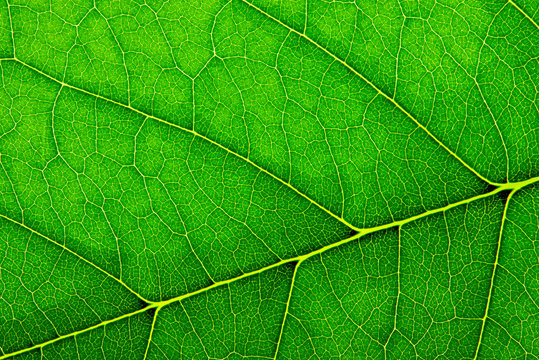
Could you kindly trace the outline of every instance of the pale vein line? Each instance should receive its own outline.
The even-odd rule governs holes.
[[[510,3],[512,5],[525,17],[537,28],[539,29],[539,25],[529,16],[528,16],[526,12],[514,2],[511,0],[509,0],[508,3]]]
[[[303,255],[296,256],[267,266],[238,276],[227,280],[223,280],[206,287],[167,300],[156,302],[148,302],[150,305],[142,309],[129,313],[82,330],[53,339],[26,349],[22,349],[15,352],[0,356],[0,360],[36,349],[63,339],[83,333],[94,329],[152,309],[160,309],[166,306],[208,291],[221,286],[230,284],[239,280],[255,275],[291,262],[301,262],[316,255],[321,254],[332,249],[353,241],[371,233],[397,226],[400,226],[427,216],[446,211],[450,209],[482,199],[490,197],[504,190],[512,190],[513,193],[529,185],[539,182],[539,176],[528,180],[516,183],[505,184],[490,192],[457,202],[435,210],[428,211],[410,218],[363,230],[350,237]]]
[[[248,158],[240,154],[193,130],[170,122],[166,120],[153,116],[133,107],[102,96],[64,82],[59,80],[24,62],[18,59],[0,59],[0,61],[15,61],[28,68],[55,82],[64,86],[89,95],[130,110],[151,119],[168,125],[176,128],[200,138],[216,146],[237,157],[286,186],[305,199],[345,225],[354,230],[360,230],[359,228],[351,224],[341,217],[331,211],[308,196],[286,181],[280,178],[264,168],[260,166]]]
[[[160,302],[149,302],[121,281],[98,266],[62,245],[19,222],[1,214],[0,216],[25,228],[33,233],[54,243],[123,285],[127,289],[142,300],[151,304],[144,308],[100,323],[79,331],[64,335],[29,348],[1,356],[2,359],[43,347],[56,342],[144,312],[156,308],[152,323],[151,332],[145,354],[146,358],[158,311],[163,307],[170,304],[223,285],[231,283],[246,277],[252,276],[275,267],[294,261],[298,261],[294,272],[279,341],[281,337],[297,270],[300,262],[306,259],[359,238],[370,233],[395,226],[400,226],[411,221],[483,198],[489,197],[501,191],[513,189],[506,202],[503,215],[496,256],[485,314],[480,338],[476,352],[477,356],[490,303],[492,288],[501,242],[501,238],[508,204],[511,197],[515,192],[525,186],[538,181],[538,177],[516,183],[500,184],[494,183],[485,178],[467,164],[432,134],[410,114],[390,97],[383,92],[361,74],[345,62],[305,35],[293,29],[245,0],[240,0],[271,19],[307,40],[321,50],[342,64],[359,77],[392,103],[441,146],[473,173],[487,183],[498,187],[493,191],[448,205],[445,207],[425,212],[410,218],[363,230],[353,236],[309,253],[292,259],[284,260],[272,265],[229,279],[181,296]],[[355,230],[359,230],[344,220],[305,195],[288,183],[244,157],[194,131],[155,117],[129,106],[62,82],[43,72],[17,59],[0,59],[1,60],[14,60],[48,78],[65,86],[126,108],[155,120],[180,129],[202,138],[209,142],[242,159],[285,185],[333,217]],[[539,27],[517,4],[510,0],[508,1],[535,26]]]
[[[387,339],[384,345],[384,350],[385,358],[387,358],[387,347],[392,337],[394,332],[397,331],[397,320],[399,303],[401,292],[401,266],[402,256],[401,252],[402,226],[398,226],[398,241],[397,264],[397,294],[395,304],[395,309],[393,319],[393,326],[392,330]]]
[[[54,240],[22,223],[3,214],[0,214],[0,218],[3,218],[28,230],[34,234],[51,242],[73,255],[79,259],[90,265],[112,279],[120,284],[137,297],[141,300],[146,303],[150,303],[150,301],[146,299],[139,294],[131,288],[120,279],[105,270],[96,264],[88,260],[69,248],[62,244]]]
[[[526,355],[530,354],[534,355],[531,352],[524,348],[520,341],[514,338],[505,327],[495,320],[489,317],[488,319],[491,321],[503,330],[513,342],[515,342],[526,354]]]
[[[481,345],[484,333],[485,324],[488,317],[489,309],[492,296],[492,291],[497,268],[498,267],[499,257],[500,250],[505,221],[507,216],[506,216],[509,203],[513,195],[518,189],[514,189],[508,196],[504,206],[497,245],[497,246],[494,264],[490,281],[489,291],[484,315],[482,319],[482,324],[478,342],[477,347],[475,353],[474,360],[477,359]]]
[[[148,355],[152,339],[156,321],[160,308],[157,308],[154,314],[152,321],[150,332],[143,360],[146,360]]]
[[[16,57],[15,52],[16,51],[14,35],[13,26],[13,24],[11,12],[11,7],[8,0],[6,0],[7,10],[10,24],[10,28],[11,32],[10,33],[10,37],[12,45],[13,51],[13,58],[15,58]]]
[[[288,296],[286,304],[285,311],[278,338],[275,353],[273,359],[275,360],[277,357],[285,325],[288,313],[289,313],[289,306],[290,304],[295,283],[296,275],[299,267],[301,263],[299,261],[295,266],[294,271],[291,282]]]
[[[482,175],[468,164],[436,137],[432,133],[391,97],[384,92],[345,61],[341,59],[331,52],[304,34],[292,28],[266,12],[245,0],[240,0],[260,13],[281,25],[292,32],[303,38],[316,47],[343,65],[354,74],[360,78],[381,95],[388,100],[410,119],[440,146],[456,159],[464,166],[482,180],[487,183],[495,186],[501,184],[490,181]]]

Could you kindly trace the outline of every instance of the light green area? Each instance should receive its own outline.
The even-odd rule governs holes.
[[[279,14],[279,8],[293,4],[287,1],[278,1],[279,5],[268,5],[266,1],[254,1],[253,5],[280,20],[293,31],[301,33],[357,71],[408,111],[420,123],[424,125],[439,139],[481,174],[494,182],[519,181],[538,175],[538,149],[530,144],[538,143],[539,135],[536,127],[529,128],[530,117],[537,122],[538,50],[538,7],[536,1],[452,1],[334,1],[309,0],[294,4],[294,11],[300,13],[307,6],[307,26],[295,24]]]
[[[302,254],[347,237],[351,230],[280,182],[234,155],[200,137],[148,118],[122,107],[57,84],[16,62],[2,62],[3,74],[12,80],[5,86],[3,104],[13,103],[12,108],[4,108],[5,134],[0,140],[7,199],[11,199],[2,210],[4,214],[60,242],[128,285],[147,299],[163,300],[290,257]],[[35,90],[43,93],[34,101],[25,100],[34,96]],[[39,114],[21,115],[25,111],[34,111]]]
[[[539,359],[539,244],[539,116],[537,96],[539,34],[537,4],[533,1],[284,1],[66,1],[10,0],[0,3],[0,358],[43,359],[187,359],[477,358]]]

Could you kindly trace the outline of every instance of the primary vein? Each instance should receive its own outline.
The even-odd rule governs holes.
[[[437,209],[424,212],[424,213],[401,220],[370,228],[360,229],[357,233],[350,237],[305,254],[286,259],[259,269],[225,280],[220,281],[206,287],[166,300],[156,302],[148,301],[148,305],[143,308],[100,323],[84,329],[68,334],[62,335],[56,338],[28,348],[0,356],[1,360],[46,346],[61,340],[84,333],[89,331],[153,309],[157,312],[166,306],[214,289],[221,286],[230,284],[237,281],[248,277],[253,276],[288,263],[297,262],[294,272],[294,275],[302,262],[312,257],[351,242],[369,234],[382,230],[403,225],[416,220],[438,213],[447,211],[456,207],[470,203],[474,201],[490,197],[503,191],[510,190],[512,194],[529,185],[539,182],[539,176],[524,181],[512,183],[502,184],[490,192],[459,201]],[[156,314],[154,314],[152,329],[154,331]]]

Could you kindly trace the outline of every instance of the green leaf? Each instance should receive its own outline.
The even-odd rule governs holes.
[[[0,7],[0,359],[313,359],[362,358],[539,359],[539,115],[537,93],[539,74],[539,8],[535,1],[368,1],[360,2],[227,0],[164,2],[155,1],[7,0]]]

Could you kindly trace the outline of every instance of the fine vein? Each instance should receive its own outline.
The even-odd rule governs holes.
[[[477,359],[481,345],[484,333],[485,325],[488,317],[490,304],[492,296],[492,290],[494,286],[494,281],[499,260],[499,256],[501,245],[502,237],[508,206],[511,199],[516,190],[515,188],[508,196],[505,203],[501,221],[499,235],[497,243],[495,259],[491,276],[488,295],[484,315],[482,319],[482,323],[479,337],[474,358],[474,360]]]
[[[155,121],[163,123],[176,128],[200,138],[214,145],[239,158],[253,166],[257,169],[283,184],[302,197],[345,225],[354,230],[360,230],[358,228],[348,222],[343,218],[320,204],[288,182],[280,178],[243,155],[239,154],[215,141],[199,133],[192,129],[186,128],[163,119],[153,116],[133,107],[102,96],[72,85],[65,83],[18,59],[0,59],[0,61],[16,61],[22,65],[46,77],[51,80],[56,82],[64,86],[100,99],[128,109]]]
[[[292,32],[303,38],[344,66],[354,74],[360,78],[382,96],[388,100],[410,119],[440,146],[460,162],[464,166],[482,180],[487,183],[495,186],[500,184],[491,181],[482,175],[467,163],[435,136],[413,116],[390,96],[384,92],[352,66],[345,61],[341,59],[324,47],[316,42],[305,34],[302,33],[287,25],[271,15],[256,6],[245,0],[240,0],[267,17],[271,19]]]
[[[283,260],[259,269],[225,280],[217,282],[207,287],[166,300],[155,302],[148,301],[148,306],[138,310],[100,323],[84,329],[68,334],[64,335],[37,345],[11,353],[0,356],[1,360],[42,347],[56,342],[112,323],[155,308],[156,312],[166,306],[224,285],[227,285],[242,279],[259,274],[266,271],[291,262],[297,262],[295,272],[300,263],[312,257],[353,241],[358,239],[366,235],[382,230],[403,225],[408,223],[437,213],[444,212],[453,208],[478,200],[490,197],[504,190],[511,190],[511,195],[517,191],[529,185],[539,182],[539,177],[535,177],[524,181],[514,183],[504,184],[500,186],[488,193],[479,195],[433,210],[405,219],[389,223],[379,226],[361,230],[354,235],[350,237],[318,249],[306,254]],[[507,207],[507,202],[503,217],[504,220]],[[153,324],[152,329],[155,325],[155,317]],[[487,308],[485,315],[489,312]],[[502,228],[500,231],[500,238],[501,234]]]
[[[52,243],[60,247],[71,254],[93,267],[120,284],[125,288],[136,296],[141,300],[146,303],[149,301],[143,297],[138,293],[131,288],[126,284],[119,278],[110,273],[96,264],[85,258],[69,248],[62,244],[54,240],[30,227],[25,224],[18,221],[7,216],[3,214],[0,214],[0,218],[2,218],[18,225],[22,227],[36,235],[43,238]]]
[[[523,9],[514,2],[511,0],[509,0],[508,3],[509,3],[514,7],[525,17],[537,28],[539,29],[539,25],[529,16],[528,15]]]
[[[274,355],[273,359],[275,360],[277,357],[282,337],[284,330],[287,317],[287,316],[289,312],[289,307],[291,300],[295,282],[297,272],[300,265],[300,263],[297,263],[295,267],[290,285],[289,293],[287,299],[285,310],[282,321],[278,338]]]

